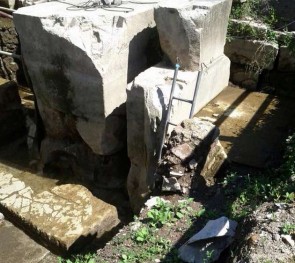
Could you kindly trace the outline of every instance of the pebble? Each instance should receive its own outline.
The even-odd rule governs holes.
[[[153,196],[155,197],[152,197],[145,202],[145,207],[146,205],[147,209],[151,209],[153,207],[157,204],[158,200],[165,203],[169,203],[169,201],[164,199],[157,196]]]
[[[4,220],[4,216],[1,212],[0,214],[0,221],[3,221]]]
[[[170,177],[172,177],[179,178],[183,176],[183,174],[180,170],[180,172],[170,171]]]
[[[277,234],[273,234],[273,238],[272,236],[273,240],[278,241],[280,240],[280,235],[276,233]]]
[[[182,193],[184,194],[188,193],[188,188],[184,187],[182,187]]]
[[[163,177],[162,190],[162,191],[167,192],[179,192],[181,191],[181,187],[176,178],[173,177],[169,178]]]
[[[189,167],[192,171],[193,170],[197,167],[198,164],[196,160],[194,159],[192,159],[189,163]]]
[[[139,222],[134,222],[132,223],[131,224],[130,229],[131,231],[135,231],[139,229],[141,225],[141,223]]]
[[[282,239],[285,243],[287,243],[292,247],[294,247],[295,243],[291,236],[289,235],[281,235]]]

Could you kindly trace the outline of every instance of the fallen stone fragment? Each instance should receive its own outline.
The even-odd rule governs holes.
[[[294,247],[295,243],[291,236],[289,235],[281,235],[282,240],[286,243],[290,245],[292,247]]]
[[[173,178],[169,178],[163,177],[162,190],[162,191],[167,192],[177,192],[181,191],[181,187],[176,178],[172,177]]]
[[[3,221],[4,220],[4,216],[1,212],[0,214],[0,221]]]
[[[86,237],[100,237],[119,223],[117,212],[115,207],[93,196],[90,191],[81,185],[73,184],[65,184],[47,188],[48,180],[29,173],[25,174],[27,178],[34,178],[40,185],[44,183],[47,190],[31,187],[32,183],[29,186],[23,181],[17,178],[25,172],[10,168],[0,165],[0,207],[5,208],[6,213],[15,220],[17,224],[36,234],[50,247],[57,251],[65,252],[83,244],[86,240]]]
[[[159,201],[166,203],[169,203],[169,201],[164,199],[157,196],[153,197],[152,197],[145,202],[145,206],[149,209],[150,209],[156,205]]]
[[[179,172],[170,171],[169,175],[170,173],[170,177],[179,178],[181,178],[183,175],[183,173]]]
[[[231,220],[226,217],[221,217],[217,219],[209,221],[204,228],[192,237],[178,250],[179,256],[182,260],[188,263],[213,262],[218,259],[222,251],[230,245],[233,241],[235,233],[235,230],[237,226],[237,222]],[[207,256],[210,254],[210,257]]]
[[[280,235],[277,233],[275,233],[275,235],[274,233],[272,237],[274,241],[279,241],[280,239]]]
[[[181,159],[183,161],[192,155],[194,150],[189,144],[185,143],[183,144],[176,146],[178,147],[172,148],[171,152],[177,157]]]
[[[196,160],[194,159],[192,159],[189,163],[189,168],[192,170],[196,168],[198,164]]]
[[[139,229],[141,225],[141,222],[132,222],[130,226],[130,230],[133,231],[135,231]]]

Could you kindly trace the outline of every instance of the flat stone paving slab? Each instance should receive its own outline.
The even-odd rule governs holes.
[[[219,127],[221,133],[219,138],[221,143],[228,155],[229,159],[235,162],[259,168],[263,168],[276,165],[279,163],[284,147],[283,141],[287,138],[288,132],[295,124],[295,111],[294,102],[288,98],[279,98],[272,95],[256,92],[251,92],[241,89],[233,87],[228,87],[223,91],[197,114],[198,117],[204,117],[209,119]]]
[[[93,196],[83,185],[71,184],[56,185],[57,181],[53,179],[47,178],[0,164],[0,208],[7,217],[12,219],[21,227],[29,231],[42,242],[55,250],[66,251],[78,246],[89,237],[93,236],[99,237],[117,225],[119,221],[116,208]]]
[[[6,220],[4,220],[0,225],[0,261],[4,263],[14,263],[18,262],[25,263],[39,263],[44,262],[49,263],[53,263],[57,262],[57,256],[54,255],[48,250],[33,240],[22,231]]]

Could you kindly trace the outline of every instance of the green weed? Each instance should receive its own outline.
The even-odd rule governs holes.
[[[87,254],[85,255],[79,255],[75,256],[70,259],[64,259],[60,257],[58,259],[58,263],[95,263],[97,258],[96,254]]]
[[[283,234],[289,234],[287,235],[294,233],[295,231],[295,224],[286,223],[282,226],[281,230]]]

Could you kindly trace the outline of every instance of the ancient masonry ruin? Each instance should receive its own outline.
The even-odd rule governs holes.
[[[175,65],[179,62],[180,68],[176,81],[176,95],[184,99],[191,100],[195,91],[198,75],[202,72],[196,103],[195,114],[228,85],[230,70],[230,61],[224,54],[224,49],[228,19],[232,0],[185,0],[141,1],[124,3],[117,8],[77,8],[70,4],[79,4],[81,0],[75,0],[68,4],[64,2],[49,2],[18,9],[12,16],[20,40],[22,57],[28,73],[36,100],[36,108],[42,124],[37,128],[42,169],[59,162],[73,171],[76,177],[86,181],[107,184],[111,187],[121,179],[127,188],[132,208],[135,212],[139,211],[145,199],[154,187],[160,141],[164,131],[164,120],[166,116]],[[115,207],[93,197],[85,187],[77,185],[59,185],[47,191],[36,191],[11,175],[18,173],[13,168],[1,173],[0,184],[4,191],[0,198],[1,206],[18,216],[45,236],[50,242],[67,250],[82,236],[97,233],[101,235],[118,223]],[[178,124],[189,117],[190,105],[184,101],[173,101],[171,121]],[[196,122],[193,127],[200,125],[201,133],[213,129],[210,125],[202,122]],[[5,189],[18,188],[11,198],[4,194]],[[208,152],[215,156],[209,148],[218,143],[214,138],[208,142]],[[86,212],[86,221],[73,220]],[[196,146],[203,137],[198,139],[192,134]],[[82,212],[70,212],[81,206]],[[46,217],[53,217],[55,222],[47,221]],[[27,207],[35,207],[30,211],[26,211]],[[40,137],[40,126],[43,133]]]
[[[162,50],[173,64],[178,57],[181,68],[177,81],[177,94],[186,99],[192,98],[199,69],[204,71],[198,94],[196,112],[218,94],[228,84],[230,63],[229,59],[223,54],[228,20],[231,4],[230,0],[193,1],[189,0],[169,0],[148,4],[136,4],[130,3],[123,5],[129,13],[110,9],[82,10],[72,11],[66,3],[52,2],[19,9],[14,15],[14,22],[20,38],[23,58],[33,85],[39,111],[45,130],[45,137],[41,143],[41,156],[43,165],[63,154],[71,158],[82,175],[94,180],[97,164],[101,156],[115,155],[124,149],[127,129],[127,147],[131,165],[128,177],[128,190],[133,208],[137,210],[152,186],[157,158],[156,153],[159,146],[159,137],[163,132],[161,119],[165,116],[173,75],[173,66],[161,61],[156,65],[149,68],[149,59],[147,49],[149,42],[158,32]],[[184,102],[176,102],[173,106],[173,121],[178,123],[189,116],[189,105]],[[120,173],[120,169],[114,172]]]

